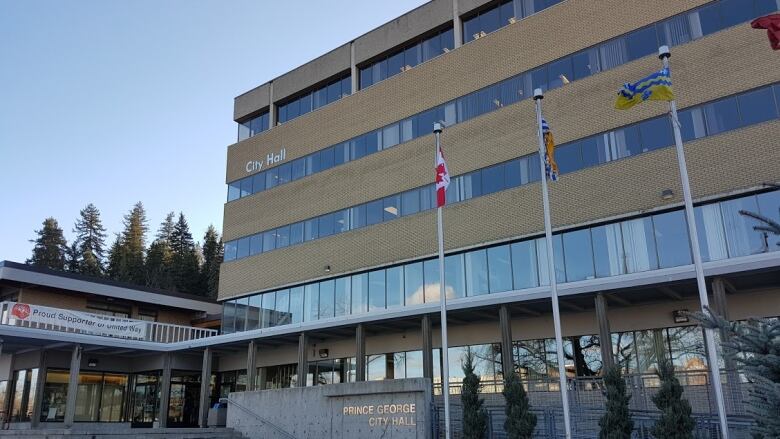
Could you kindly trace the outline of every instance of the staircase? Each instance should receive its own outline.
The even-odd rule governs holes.
[[[165,429],[157,428],[143,428],[133,429],[120,426],[112,430],[104,427],[91,431],[87,426],[80,428],[78,426],[72,429],[49,429],[27,430],[0,430],[0,439],[8,438],[37,439],[244,439],[242,434],[230,428],[169,428]]]

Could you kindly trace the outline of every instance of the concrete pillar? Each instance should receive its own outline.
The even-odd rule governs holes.
[[[597,321],[598,321],[600,346],[603,365],[607,368],[614,365],[614,360],[611,334],[607,311],[607,306],[606,299],[602,293],[598,293],[595,298],[595,305]]]
[[[43,349],[39,353],[38,372],[38,377],[37,384],[33,398],[33,408],[31,418],[31,428],[37,428],[40,422],[42,401],[43,399],[43,395],[46,379],[46,361],[47,351]]]
[[[163,358],[163,366],[160,384],[160,396],[158,418],[160,428],[167,428],[167,424],[169,408],[171,384],[172,372],[172,356],[170,352],[165,352]]]
[[[5,424],[7,424],[10,420],[10,407],[12,395],[11,389],[13,384],[13,379],[14,365],[15,355],[10,353],[9,377],[6,394],[2,404],[3,413],[5,413],[5,418],[0,428],[5,428]],[[3,349],[2,343],[0,343],[0,349]]]
[[[267,372],[267,368],[265,367],[258,368],[258,369],[256,390],[265,390],[266,388]]]
[[[351,94],[358,92],[359,82],[359,72],[356,65],[355,52],[355,47],[354,41],[350,43],[350,63],[351,85]]]
[[[308,335],[302,331],[299,336],[298,356],[297,375],[297,380],[296,387],[306,387],[306,378],[308,371]]]
[[[432,352],[433,348],[432,341],[432,324],[430,315],[428,313],[422,317],[421,327],[422,335],[423,377],[430,378],[433,382],[433,356]]]
[[[513,349],[511,325],[511,317],[508,305],[501,305],[499,309],[499,321],[501,336],[501,348],[502,368],[504,379],[511,373],[514,373]]]
[[[365,342],[365,329],[363,324],[358,324],[356,328],[356,382],[366,381],[366,365]]]
[[[74,423],[76,404],[76,400],[78,388],[78,382],[82,352],[82,346],[77,344],[73,347],[70,365],[70,371],[67,392],[66,407],[65,411],[64,424],[66,428],[72,427]]]
[[[270,82],[269,85],[269,129],[275,128],[277,118],[276,111],[276,106],[274,102],[273,83],[274,82]]]
[[[453,0],[453,22],[454,48],[457,48],[461,46],[463,41],[462,29],[463,29],[459,11],[458,0]]]
[[[256,389],[256,383],[257,370],[255,365],[256,361],[256,353],[257,349],[255,340],[251,340],[248,344],[247,351],[247,382],[246,391],[252,391]]]
[[[213,355],[211,347],[207,347],[203,353],[201,381],[199,409],[199,425],[202,429],[207,427],[207,421],[210,402],[210,384],[211,380]]]

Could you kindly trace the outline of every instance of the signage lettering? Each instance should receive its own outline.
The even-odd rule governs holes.
[[[250,173],[262,170],[264,167],[268,167],[274,164],[276,164],[286,159],[286,149],[282,148],[278,153],[270,153],[266,156],[265,161],[261,160],[253,160],[246,163],[245,169],[247,173]]]
[[[368,416],[367,422],[370,427],[392,426],[409,427],[417,426],[414,414],[416,413],[416,403],[394,403],[396,404],[360,405],[352,405],[344,406],[342,413],[345,416]]]
[[[11,309],[10,314],[12,319],[40,324],[45,324],[63,327],[83,333],[124,338],[144,339],[146,335],[147,322],[135,320],[111,318],[104,316],[83,312],[59,309],[21,303],[15,303]]]

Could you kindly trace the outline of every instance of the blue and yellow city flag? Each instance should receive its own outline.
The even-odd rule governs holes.
[[[543,117],[542,122],[542,131],[545,148],[545,169],[547,178],[553,181],[557,181],[559,173],[558,166],[555,160],[554,154],[555,152],[555,146],[552,133],[546,120]]]
[[[649,100],[654,100],[671,101],[675,99],[673,91],[671,87],[672,83],[669,68],[664,68],[634,83],[625,83],[619,91],[615,105],[615,109],[627,109],[631,108],[637,104]]]

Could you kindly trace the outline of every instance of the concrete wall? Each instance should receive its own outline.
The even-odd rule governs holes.
[[[238,96],[234,100],[234,120],[239,120],[256,112],[270,105],[270,91],[271,87],[269,83],[267,83]]]
[[[425,379],[407,379],[345,384],[300,388],[231,393],[228,408],[227,426],[241,432],[245,437],[269,439],[289,437],[282,434],[280,430],[300,439],[311,438],[357,438],[361,439],[380,438],[429,438],[431,434],[431,382]],[[275,428],[256,417],[253,412],[275,424]]]
[[[342,72],[349,70],[351,65],[351,59],[350,44],[345,44],[312,61],[289,72],[273,81],[273,100],[277,102]]]

